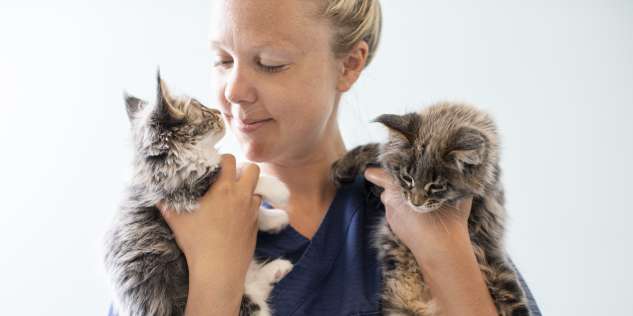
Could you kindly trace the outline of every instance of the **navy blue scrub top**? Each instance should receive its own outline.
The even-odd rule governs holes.
[[[381,276],[375,250],[371,246],[371,231],[380,218],[384,216],[384,207],[376,197],[369,193],[369,183],[360,176],[353,182],[339,188],[321,224],[311,240],[306,238],[289,226],[277,234],[258,233],[255,255],[258,259],[272,259],[283,257],[293,262],[294,267],[273,289],[269,302],[275,316],[324,315],[380,315],[379,293],[381,286]],[[541,314],[525,282],[519,273],[521,283],[528,295],[532,315],[537,316]],[[116,316],[111,307],[109,315]]]

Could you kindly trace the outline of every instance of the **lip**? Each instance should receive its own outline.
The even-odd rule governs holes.
[[[240,132],[245,133],[251,133],[255,131],[264,125],[272,120],[272,118],[261,119],[255,120],[257,119],[239,119],[232,116],[228,114],[224,114],[228,119],[233,121],[235,126],[237,127]]]

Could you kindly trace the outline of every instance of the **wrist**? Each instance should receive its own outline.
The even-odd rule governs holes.
[[[428,233],[422,238],[417,239],[416,242],[411,245],[410,249],[419,264],[429,268],[440,267],[452,262],[459,262],[465,259],[474,258],[474,253],[467,229],[447,229],[439,233]]]
[[[451,245],[431,253],[427,249],[414,254],[424,278],[428,283],[433,296],[437,297],[441,308],[445,311],[445,315],[497,315],[494,305],[478,263],[470,239],[463,236],[446,245]]]
[[[185,315],[238,315],[244,290],[244,282],[236,280],[223,270],[203,269],[197,268],[193,270],[189,270],[189,288]]]
[[[189,284],[197,284],[209,289],[215,289],[218,293],[229,298],[233,296],[241,296],[244,290],[245,272],[237,265],[220,260],[215,259],[209,260],[202,258],[195,260],[188,261]]]

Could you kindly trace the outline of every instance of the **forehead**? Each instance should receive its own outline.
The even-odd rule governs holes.
[[[219,47],[237,50],[243,47],[258,48],[272,45],[302,50],[313,49],[314,44],[323,45],[320,41],[329,39],[329,26],[323,19],[316,18],[316,1],[310,0],[216,0],[214,4],[210,34],[212,48]]]

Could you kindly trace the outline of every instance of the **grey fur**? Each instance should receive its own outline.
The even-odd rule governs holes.
[[[219,111],[207,108],[195,99],[184,97],[176,98],[170,95],[165,84],[158,75],[157,102],[153,105],[130,95],[125,96],[127,114],[131,122],[134,151],[133,175],[112,226],[106,236],[105,264],[114,288],[114,306],[120,316],[160,315],[183,315],[187,300],[188,284],[188,272],[185,257],[177,245],[171,231],[156,206],[160,201],[164,201],[166,206],[179,212],[190,212],[197,208],[197,201],[215,181],[220,170],[219,155],[213,146],[224,136],[225,128]],[[268,315],[270,311],[266,305],[265,297],[256,297],[249,294],[250,287],[247,283],[242,305],[241,315]],[[249,280],[259,280],[266,290],[257,293],[264,293],[286,273],[275,274],[270,265],[252,262],[250,271],[256,272],[268,265],[270,272],[264,276],[250,275]],[[287,261],[279,259],[274,261],[284,272],[288,272],[291,266]],[[277,231],[281,226],[268,225]],[[267,275],[275,275],[274,279]]]
[[[470,236],[477,260],[500,315],[529,315],[526,296],[519,284],[518,278],[506,256],[503,241],[506,214],[503,189],[500,179],[499,154],[499,142],[496,127],[491,117],[469,105],[443,102],[429,107],[419,112],[402,115],[382,115],[375,120],[389,128],[389,140],[384,144],[370,144],[356,147],[333,165],[332,178],[338,184],[348,181],[365,170],[370,165],[381,165],[400,186],[405,199],[419,212],[430,212],[466,196],[473,196],[472,210],[468,221]],[[412,254],[390,229],[384,218],[375,232],[375,244],[382,267],[383,278],[382,304],[385,315],[436,315],[440,313],[439,307],[423,279],[417,262]]]

